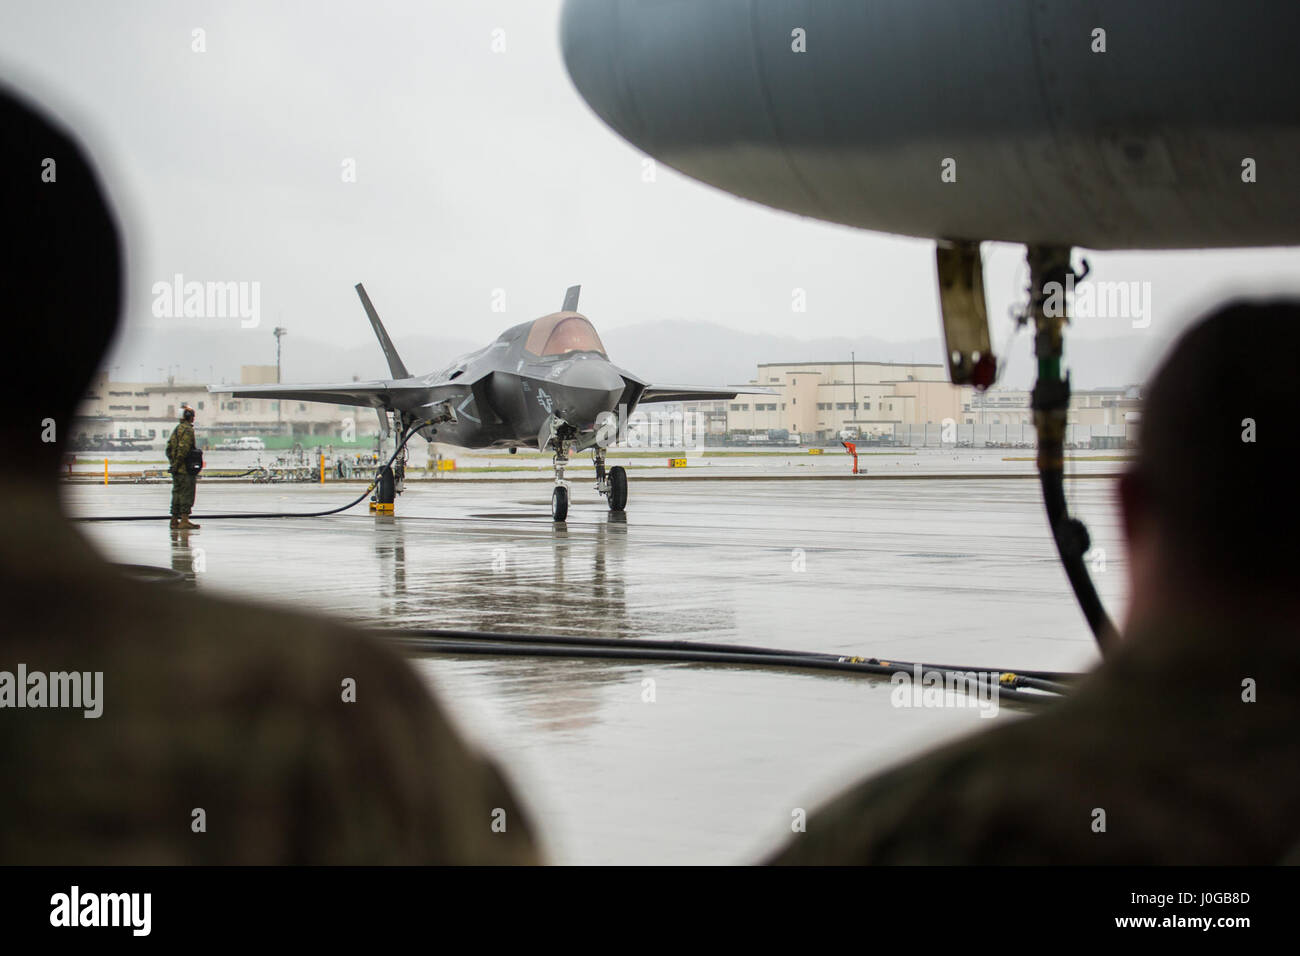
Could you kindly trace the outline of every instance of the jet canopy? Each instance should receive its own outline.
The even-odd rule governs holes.
[[[573,352],[594,352],[607,357],[602,343],[593,326],[585,317],[575,314],[557,313],[535,320],[529,332],[524,347],[530,353],[543,357],[560,356]]]

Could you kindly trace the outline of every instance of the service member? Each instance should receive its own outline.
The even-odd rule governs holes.
[[[56,476],[75,411],[109,344],[121,314],[124,258],[114,214],[83,151],[73,140],[0,84],[0,207],[23,227],[23,238],[0,262],[6,305],[24,317],[29,357],[13,369],[14,414],[0,416],[0,441],[10,453],[0,459],[0,604],[11,610],[0,630],[0,670],[95,675],[95,708],[32,706],[0,708],[0,864],[120,864],[395,863],[476,864],[529,863],[540,859],[533,828],[511,785],[477,749],[469,745],[411,665],[371,635],[339,622],[138,580],[106,561],[63,515]],[[42,182],[40,170],[55,158],[58,181]],[[58,441],[50,442],[47,417],[58,425]]]
[[[201,526],[191,521],[190,517],[195,497],[198,471],[193,468],[195,462],[191,459],[197,449],[194,425],[196,411],[188,405],[183,405],[181,419],[169,438],[166,448],[172,476],[171,520],[169,525],[174,529],[197,529]]]

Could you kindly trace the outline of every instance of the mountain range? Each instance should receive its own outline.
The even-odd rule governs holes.
[[[648,381],[672,384],[737,384],[752,381],[759,363],[848,361],[851,353],[860,361],[943,363],[943,351],[938,335],[906,341],[889,341],[867,336],[810,338],[740,332],[708,321],[656,320],[600,331],[612,361]],[[182,326],[161,330],[130,326],[121,334],[104,365],[118,381],[158,381],[172,374],[178,381],[239,382],[240,366],[275,363],[275,343],[269,328],[210,330]],[[339,382],[386,377],[389,373],[376,341],[361,334],[347,346],[288,334],[283,340],[282,380],[286,382]],[[1158,356],[1159,342],[1142,335],[1067,339],[1067,361],[1076,388],[1120,387],[1142,381]],[[456,356],[486,344],[465,338],[416,334],[394,337],[407,366],[416,374],[441,368]],[[1033,383],[1032,335],[1026,331],[1013,339],[999,385],[1024,389]],[[1006,345],[995,340],[995,349]]]

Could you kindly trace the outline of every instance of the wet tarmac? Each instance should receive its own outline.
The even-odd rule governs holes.
[[[611,450],[607,464],[625,466],[633,476],[682,479],[730,477],[744,479],[760,477],[852,477],[852,458],[839,446],[820,448],[765,448],[758,450],[727,448],[687,449],[676,448]],[[865,446],[859,449],[859,473],[869,478],[965,474],[1034,475],[1033,448],[923,448]],[[470,450],[434,445],[449,469],[438,472],[430,462],[430,447],[416,440],[409,447],[408,475],[414,480],[528,480],[552,475],[551,456],[530,452],[511,455],[504,450]],[[102,480],[106,461],[111,478],[148,474],[165,482],[165,456],[160,452],[79,452],[69,473],[80,480]],[[253,469],[310,470],[317,467],[321,458],[313,449],[298,455],[282,451],[208,451],[204,453],[208,476],[247,473]],[[1070,470],[1076,474],[1109,473],[1120,467],[1125,451],[1068,451]],[[336,478],[338,459],[346,461],[352,475],[369,477],[375,466],[358,462],[356,453],[325,452],[327,479]],[[594,474],[590,453],[574,454],[567,471],[570,476]],[[390,443],[379,459],[386,461],[392,450]]]
[[[721,642],[989,667],[1076,670],[1096,662],[1095,649],[1053,551],[1035,482],[1005,476],[928,480],[635,480],[626,515],[612,515],[587,484],[575,480],[569,521],[559,526],[549,521],[549,482],[414,482],[398,501],[396,517],[372,517],[361,506],[345,515],[322,518],[207,521],[201,531],[172,536],[162,522],[87,523],[80,526],[112,561],[171,568],[198,589],[303,607],[385,627],[438,627]],[[955,736],[1014,718],[1024,710],[1004,705],[990,721],[968,707],[894,707],[888,681],[834,674],[659,663],[440,656],[415,661],[470,735],[499,757],[526,796],[553,859],[560,862],[703,863],[749,861],[789,833],[793,810],[811,808],[835,786]],[[1066,485],[1072,508],[1092,531],[1094,577],[1113,615],[1122,613],[1123,558],[1112,482],[1099,464]],[[202,484],[196,512],[317,510],[343,503],[365,486]],[[163,514],[169,501],[166,485],[68,484],[64,496],[73,515]]]

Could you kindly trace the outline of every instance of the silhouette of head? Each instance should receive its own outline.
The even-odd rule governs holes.
[[[0,417],[0,432],[10,453],[2,457],[8,473],[47,483],[71,430],[71,419],[116,330],[121,310],[123,260],[117,224],[91,163],[72,136],[12,92],[0,86],[0,190],[10,242],[0,264],[0,299],[8,309],[15,404],[12,414]]]
[[[1144,399],[1139,456],[1122,487],[1126,529],[1136,562],[1150,565],[1133,573],[1146,578],[1145,586],[1174,587],[1177,591],[1220,599],[1225,595],[1280,594],[1293,589],[1300,567],[1296,545],[1300,511],[1294,499],[1296,480],[1291,465],[1300,405],[1296,366],[1300,358],[1300,302],[1280,300],[1251,302],[1234,301],[1213,312],[1182,335],[1157,372]]]

